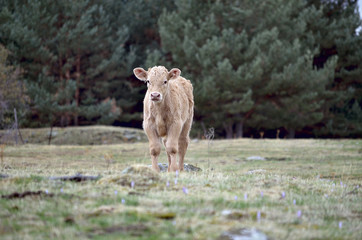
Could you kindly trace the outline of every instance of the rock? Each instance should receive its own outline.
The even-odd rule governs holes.
[[[247,157],[246,160],[258,160],[265,161],[266,159],[266,158],[259,156],[249,156],[251,157]]]
[[[282,157],[276,158],[278,157],[269,157],[265,159],[268,161],[287,161],[292,160],[290,158]]]
[[[254,228],[248,229],[250,228],[242,228],[240,229],[236,229],[224,232],[218,239],[221,240],[267,240],[268,238],[264,233]]]
[[[184,163],[184,171],[189,172],[195,172],[202,171],[202,169],[190,164]],[[159,169],[160,167],[160,172],[167,172],[168,166],[168,164],[166,163],[158,163]],[[152,168],[152,165],[148,165],[148,167]]]
[[[168,168],[168,164],[164,163],[158,163],[158,165],[160,169],[161,172],[167,172]],[[152,165],[149,165],[150,168]]]
[[[98,180],[102,177],[100,175],[96,176],[89,176],[83,175],[79,173],[75,174],[77,175],[70,176],[52,177],[49,178],[52,180],[69,181],[79,182],[86,181]]]
[[[184,166],[184,170],[188,172],[197,172],[202,171],[202,169],[198,167],[194,166],[190,164],[185,163]]]
[[[8,178],[10,176],[5,174],[0,174],[0,178]]]
[[[140,141],[141,139],[141,138],[137,133],[137,132],[125,130],[123,133],[123,138],[124,138],[128,141],[136,141],[136,140]]]
[[[227,216],[233,212],[230,210],[224,210],[220,213],[224,216]]]
[[[160,175],[155,171],[145,165],[133,165],[123,170],[121,175],[112,176],[103,178],[98,181],[99,184],[103,184],[114,183],[133,188],[141,190],[147,190],[151,188],[156,186],[160,181]]]
[[[270,157],[254,156],[249,156],[251,157],[247,157],[246,160],[251,161],[284,161],[291,160],[290,158],[282,157]],[[238,160],[240,159],[236,159],[234,160]]]
[[[266,170],[262,169],[258,169],[254,170],[251,170],[246,173],[247,174],[252,175],[250,174],[261,173],[266,172]]]
[[[154,178],[155,174],[158,175],[156,172],[150,169],[147,166],[143,165],[137,164],[128,167],[122,171],[122,174],[139,174],[146,175]]]
[[[55,138],[58,134],[58,132],[56,131],[51,131],[53,132],[49,131],[48,130],[47,137],[50,137],[50,133],[52,138]]]
[[[237,211],[231,210],[226,209],[221,212],[221,215],[227,218],[228,219],[238,220],[244,218],[248,218],[249,216],[250,215],[241,211]]]

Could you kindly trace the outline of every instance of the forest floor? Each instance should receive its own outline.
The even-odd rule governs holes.
[[[156,173],[142,166],[150,164],[147,142],[126,143],[110,145],[39,145],[29,144],[1,147],[0,190],[0,239],[206,239],[235,239],[238,234],[266,235],[270,239],[359,239],[362,234],[362,140],[264,140],[240,139],[236,140],[193,141],[190,145],[185,162],[201,168],[201,172]],[[166,153],[162,150],[160,162],[167,163]],[[135,166],[133,171],[123,172],[128,166]],[[61,177],[76,176],[74,180]],[[89,180],[78,176],[90,176]]]

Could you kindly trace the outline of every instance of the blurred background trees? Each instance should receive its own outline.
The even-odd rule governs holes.
[[[26,112],[26,105],[28,101],[28,98],[25,93],[25,84],[18,79],[21,77],[21,72],[20,68],[15,68],[14,66],[8,65],[7,61],[8,55],[8,51],[4,46],[0,45],[0,129],[9,127],[13,123],[14,119],[14,108],[20,110],[20,114],[25,112]],[[24,118],[24,113],[20,116]]]
[[[132,77],[132,69],[138,65],[147,68],[156,65],[180,68],[184,77],[190,79],[194,85],[195,105],[194,134],[202,135],[207,128],[214,127],[217,135],[228,138],[248,136],[259,137],[262,132],[268,137],[275,137],[277,132],[290,137],[362,137],[362,37],[360,33],[361,21],[357,8],[357,1],[294,0],[238,1],[152,0],[118,1],[112,0],[104,1],[82,0],[77,1],[23,0],[8,1],[0,0],[0,43],[4,45],[4,54],[8,57],[1,57],[1,83],[7,82],[8,89],[15,84],[18,90],[10,90],[14,95],[28,96],[29,102],[17,96],[14,101],[0,88],[1,109],[0,114],[3,123],[12,103],[21,110],[22,127],[63,126],[101,124],[141,127],[142,117],[142,102],[146,87]]]

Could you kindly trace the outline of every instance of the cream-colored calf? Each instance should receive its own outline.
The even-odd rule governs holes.
[[[189,141],[189,133],[193,119],[193,109],[194,105],[193,96],[193,88],[191,82],[180,76],[181,72],[178,68],[174,68],[169,71],[164,66],[156,66],[147,71],[142,68],[136,68],[132,71],[138,79],[146,82],[148,87],[144,100],[144,114],[143,127],[149,139],[149,145],[153,169],[160,171],[158,164],[158,159],[161,149],[161,143],[160,139],[162,138],[167,153],[169,164],[168,171],[183,170],[183,164]],[[179,163],[177,166],[177,154],[179,157]]]

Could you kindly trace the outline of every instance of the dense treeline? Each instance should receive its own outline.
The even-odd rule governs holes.
[[[357,137],[362,136],[362,50],[361,20],[357,8],[357,1],[349,0],[327,1],[317,0],[301,1],[297,0],[233,1],[159,0],[109,1],[82,0],[76,1],[26,0],[0,1],[0,81],[0,127],[5,128],[12,117],[14,107],[21,113],[21,126],[26,127],[108,124],[140,127],[142,119],[142,103],[145,87],[132,76],[132,69],[138,65],[146,68],[156,65],[181,68],[184,76],[193,81],[195,98],[195,117],[194,134],[202,134],[210,127],[215,128],[217,135],[229,138],[247,136],[276,136]]]

